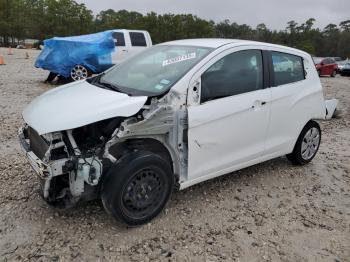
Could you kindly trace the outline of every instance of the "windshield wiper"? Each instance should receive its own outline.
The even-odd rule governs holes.
[[[105,88],[109,88],[107,89],[113,90],[118,92],[122,92],[118,86],[117,88],[117,86],[107,82],[101,81],[102,76],[106,73],[103,73],[99,75],[92,79],[93,80],[89,83]]]
[[[99,85],[107,88],[118,92],[122,92],[117,86],[106,82],[103,82],[99,80],[97,83]]]

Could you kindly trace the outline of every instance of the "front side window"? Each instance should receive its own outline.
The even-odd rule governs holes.
[[[333,58],[329,58],[329,64],[334,64],[335,62],[335,61]]]
[[[130,35],[131,45],[134,46],[147,46],[145,36],[143,33],[135,32],[130,32],[129,35]]]
[[[125,42],[124,33],[120,32],[114,32],[112,35],[115,40],[115,46],[125,46]]]
[[[122,63],[114,67],[105,73],[99,80],[101,84],[107,84],[119,91],[133,95],[138,95],[155,96],[165,93],[175,83],[182,77],[195,65],[207,55],[212,49],[212,48],[192,46],[158,45],[148,49],[134,56]]]
[[[263,88],[263,71],[262,54],[260,50],[246,50],[240,51],[228,55],[218,61],[209,68],[201,77],[201,101],[202,103],[207,101],[230,96],[236,95],[261,89]]]
[[[272,52],[272,60],[275,79],[275,84],[276,86],[293,83],[298,81],[305,80],[305,75],[303,63],[303,59],[301,57],[289,54],[278,52]]]

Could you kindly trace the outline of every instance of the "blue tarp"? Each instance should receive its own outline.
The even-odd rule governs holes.
[[[103,72],[106,69],[112,65],[111,53],[114,51],[115,47],[114,41],[112,35],[114,31],[99,32],[101,33],[69,37],[56,37],[44,41],[44,49],[42,50],[35,63],[36,67],[45,69],[65,77],[69,77],[71,69],[76,65],[83,65],[89,68],[92,72],[97,73]]]

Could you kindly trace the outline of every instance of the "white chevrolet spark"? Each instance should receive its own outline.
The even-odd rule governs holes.
[[[25,125],[19,132],[21,144],[30,163],[40,178],[43,198],[49,203],[56,206],[71,206],[79,201],[100,198],[106,210],[119,220],[129,225],[139,225],[149,221],[161,212],[174,189],[183,189],[206,180],[274,158],[285,155],[294,164],[306,164],[315,157],[321,141],[320,125],[315,120],[328,118],[335,109],[335,101],[325,102],[321,84],[311,56],[300,50],[264,43],[225,39],[195,39],[163,43],[150,48],[97,76],[83,81],[76,82],[48,91],[31,102],[23,112]],[[288,66],[283,65],[284,61],[288,61]]]

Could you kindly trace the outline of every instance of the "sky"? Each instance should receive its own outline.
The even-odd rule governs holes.
[[[136,11],[145,14],[152,11],[160,14],[169,13],[177,14],[184,13],[191,13],[208,20],[213,20],[217,22],[228,19],[232,22],[236,22],[240,24],[247,24],[254,27],[260,23],[265,23],[270,29],[284,29],[288,21],[294,20],[299,23],[302,23],[311,17],[316,19],[315,26],[322,29],[330,23],[340,24],[339,22],[350,19],[350,0],[248,0],[154,0],[75,0],[80,3],[83,3],[96,14],[102,10],[111,9],[118,10],[125,9],[131,11]]]

